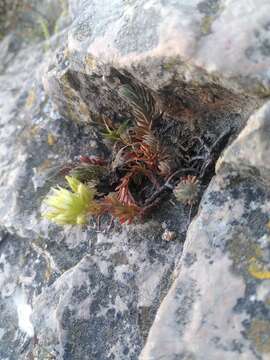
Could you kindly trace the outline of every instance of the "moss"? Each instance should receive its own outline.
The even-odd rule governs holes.
[[[51,134],[48,134],[47,138],[47,142],[49,146],[53,146],[56,142],[56,138]]]

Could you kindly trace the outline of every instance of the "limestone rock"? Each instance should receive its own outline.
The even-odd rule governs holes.
[[[200,211],[190,227],[184,247],[179,273],[167,296],[160,307],[140,359],[147,360],[162,358],[171,359],[252,359],[268,359],[270,355],[270,253],[269,249],[270,233],[269,223],[270,213],[270,199],[269,182],[269,140],[267,134],[270,122],[269,110],[270,104],[268,103],[252,116],[246,127],[235,141],[225,152],[219,163],[217,175],[213,179],[202,200]]]
[[[106,156],[106,152],[95,127],[76,124],[62,117],[54,109],[42,85],[42,81],[48,61],[66,37],[68,30],[63,28],[61,32],[52,34],[49,39],[42,38],[29,43],[29,37],[22,41],[21,35],[11,32],[0,42],[1,47],[0,102],[0,133],[1,141],[0,164],[1,171],[0,182],[0,226],[3,230],[3,240],[0,244],[1,265],[0,269],[1,287],[0,293],[1,315],[0,357],[4,360],[51,357],[72,356],[80,349],[80,359],[89,357],[90,347],[94,357],[96,351],[101,354],[111,352],[111,359],[119,353],[125,358],[129,352],[134,359],[139,354],[161,300],[169,288],[174,265],[181,253],[188,213],[186,209],[180,208],[176,210],[170,205],[165,205],[162,212],[147,226],[129,231],[129,235],[116,233],[112,241],[109,237],[99,241],[97,232],[90,225],[87,229],[60,228],[51,224],[41,218],[41,203],[51,186],[61,181],[57,175],[66,162],[72,161],[81,154]],[[107,338],[106,349],[93,329],[91,345],[86,332],[84,338],[74,335],[73,330],[78,325],[78,332],[102,321],[99,328]],[[67,299],[64,317],[49,325],[41,321],[44,313],[54,312],[62,306],[60,297],[63,291]],[[79,305],[85,295],[85,313],[89,319],[70,317],[70,322],[65,322],[66,315],[73,301]],[[74,279],[81,274],[81,263],[93,279],[83,281],[79,293],[75,295],[78,287],[74,281],[74,287],[69,281],[68,273],[75,274]],[[165,222],[177,235],[177,239],[169,244],[162,240],[163,229],[159,223]],[[86,305],[93,302],[97,305],[104,298],[104,314],[99,316]],[[129,346],[120,341],[128,334],[137,341]],[[61,326],[55,329],[61,323],[68,329],[66,340],[62,339]],[[66,26],[69,20],[62,14],[61,26]],[[111,324],[116,328],[114,338],[108,328]],[[27,286],[20,282],[21,277],[29,277]],[[57,301],[52,303],[48,297],[51,292]],[[102,327],[102,323],[107,316],[108,320],[106,327]],[[39,306],[48,300],[48,304],[41,310]],[[66,293],[66,281],[71,289]],[[125,308],[132,305],[131,313]],[[48,1],[48,14],[51,5]],[[74,292],[74,298],[68,295]],[[58,277],[58,282],[51,286]],[[98,283],[102,277],[103,283]]]
[[[96,359],[137,359],[144,342],[160,301],[166,293],[171,282],[171,273],[181,251],[181,245],[176,241],[168,246],[164,245],[160,235],[159,239],[153,237],[153,223],[150,223],[139,231],[136,229],[116,234],[110,238],[100,234],[94,251],[90,255],[85,255],[79,263],[60,277],[55,283],[36,299],[34,306],[33,322],[39,342],[31,351],[41,356],[43,347],[53,354],[58,354],[59,358],[79,360],[91,358]]]
[[[224,101],[234,100],[239,104],[236,96],[225,91],[229,89],[233,92],[242,92],[261,97],[269,96],[269,76],[268,72],[269,60],[268,45],[269,41],[268,22],[269,3],[263,0],[259,7],[255,0],[246,2],[231,0],[225,2],[208,0],[193,0],[188,3],[156,0],[146,3],[140,0],[131,2],[120,0],[102,2],[93,0],[83,2],[69,1],[74,19],[67,43],[60,52],[57,61],[52,61],[45,82],[47,91],[57,104],[60,112],[76,121],[93,121],[102,114],[109,116],[120,114],[127,116],[126,104],[119,98],[117,90],[120,84],[136,79],[155,92],[161,103],[162,110],[175,114],[191,108],[203,113],[202,103],[213,104],[224,108]],[[186,99],[186,91],[190,94],[196,92],[198,97]]]
[[[270,156],[270,145],[269,141],[270,125],[270,106],[267,102],[263,107],[250,118],[247,125],[233,145],[226,150],[223,156],[219,161],[220,167],[224,167],[227,165],[238,171],[238,172],[245,173],[250,176],[254,175],[255,181],[257,176],[269,184],[270,180],[270,164],[269,160]]]
[[[262,105],[269,94],[269,2],[252,0],[128,1],[124,0],[16,1],[0,0],[0,229],[0,358],[4,360],[40,359],[73,360],[103,359],[134,360],[141,356],[142,360],[173,359],[259,359],[269,359],[269,298],[269,221],[270,217],[269,176],[269,104]],[[116,121],[130,118],[130,106],[120,97],[119,88],[126,83],[139,84],[152,93],[169,129],[170,124],[181,130],[182,123],[201,135],[210,133],[215,137],[230,129],[232,134],[229,145],[218,162],[217,173],[205,191],[198,213],[189,230],[181,258],[190,208],[165,202],[145,224],[113,229],[110,234],[100,234],[94,227],[62,229],[41,219],[41,203],[51,186],[59,182],[59,169],[82,154],[108,157],[108,152],[98,132],[97,123],[104,115]],[[173,128],[169,134],[176,148],[177,137]],[[163,241],[165,231],[174,235],[171,241]]]
[[[22,355],[32,341],[34,334],[34,328],[31,320],[32,310],[32,301],[42,290],[45,286],[50,284],[54,281],[56,277],[54,272],[50,265],[48,257],[41,255],[37,247],[35,248],[34,240],[24,239],[10,234],[4,231],[0,231],[0,249],[1,253],[0,258],[0,285],[1,289],[0,294],[1,321],[0,330],[0,358],[11,360],[25,359],[24,355]]]

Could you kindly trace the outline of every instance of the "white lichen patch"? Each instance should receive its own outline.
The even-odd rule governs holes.
[[[166,271],[167,270],[167,266],[161,267],[160,264],[154,264],[152,265],[151,265],[147,268],[143,268],[143,269],[139,274],[137,281],[139,292],[138,306],[143,306],[148,307],[152,304],[154,299],[157,294],[158,285],[162,276]]]
[[[201,41],[198,52],[195,56],[196,62],[199,66],[203,66],[209,71],[214,71],[225,72],[228,76],[266,74],[269,68],[269,56],[260,51],[262,41],[269,41],[269,32],[266,27],[269,22],[269,17],[270,5],[268,1],[261,1],[259,6],[256,0],[241,1],[235,0],[225,0],[222,5],[223,10],[212,25],[212,33],[207,36]]]
[[[237,354],[234,354],[234,350],[230,350],[230,345],[239,338],[239,333],[244,330],[240,324],[247,318],[243,315],[233,314],[233,308],[237,303],[237,299],[243,297],[245,293],[245,284],[242,278],[234,276],[229,270],[232,263],[226,256],[216,254],[216,260],[211,267],[208,260],[202,258],[190,269],[183,269],[181,276],[188,277],[189,272],[195,274],[191,277],[197,281],[197,286],[200,296],[194,301],[192,315],[189,323],[186,327],[182,341],[184,348],[196,353],[198,348],[204,354],[208,354],[209,357],[214,356],[221,359],[224,353],[223,349],[219,350],[218,347],[228,347],[228,357],[231,359],[238,359]],[[218,346],[214,341],[215,338],[219,338],[219,342]],[[206,330],[208,341],[205,341]],[[250,352],[246,348],[246,356]],[[211,291],[214,287],[215,291]]]
[[[261,284],[257,287],[256,292],[256,300],[261,301],[269,305],[270,307],[270,278],[269,280],[265,280],[261,282]]]
[[[21,289],[17,289],[15,295],[13,296],[13,300],[17,311],[18,321],[18,326],[21,331],[26,333],[29,337],[33,337],[34,335],[34,329],[33,325],[31,321],[32,308],[30,304],[28,304],[26,296],[23,290]]]

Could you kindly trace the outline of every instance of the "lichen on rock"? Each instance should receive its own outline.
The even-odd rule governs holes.
[[[269,2],[250,0],[131,1],[117,0],[62,1],[38,0],[2,1],[0,5],[0,148],[0,308],[0,358],[4,360],[41,359],[49,358],[58,360],[107,359],[127,360],[188,359],[269,360],[270,287],[269,282],[270,261],[269,122]],[[144,224],[116,226],[101,234],[90,221],[85,228],[68,227],[60,228],[41,218],[41,204],[52,186],[64,186],[60,173],[82,156],[108,159],[110,155],[98,128],[102,116],[115,124],[131,121],[132,106],[124,98],[120,88],[127,84],[139,84],[153,96],[163,117],[156,122],[160,138],[179,156],[187,145],[182,140],[191,135],[204,140],[202,145],[197,138],[196,147],[203,147],[201,153],[210,163],[196,203],[186,204],[178,203],[173,197],[161,203]],[[211,157],[206,156],[209,147],[227,130],[231,131]],[[113,132],[106,137],[108,142],[120,134]]]

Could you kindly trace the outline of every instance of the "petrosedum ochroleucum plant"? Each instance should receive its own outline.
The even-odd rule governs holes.
[[[191,151],[200,156],[189,161],[185,153],[179,155],[179,159],[175,158],[175,153],[162,140],[157,131],[156,127],[162,116],[150,91],[138,84],[124,84],[119,91],[120,97],[131,106],[134,122],[125,122],[117,128],[111,120],[104,120],[102,136],[109,143],[108,147],[111,151],[111,155],[106,159],[90,156],[80,156],[79,159],[67,166],[62,175],[68,175],[66,179],[70,190],[59,186],[52,189],[52,193],[44,201],[49,209],[42,216],[59,225],[80,225],[87,224],[91,217],[95,218],[99,225],[99,216],[108,215],[122,223],[131,223],[146,216],[169,194],[172,190],[177,200],[192,207],[198,200],[200,189],[199,183],[201,180],[199,176],[203,171],[205,162],[202,151],[202,139],[199,143],[195,138],[190,138],[191,144]],[[179,174],[188,174],[182,177],[176,187],[170,183]],[[190,172],[198,176],[188,175]],[[177,170],[178,165],[182,168]]]
[[[47,197],[44,202],[51,209],[43,214],[43,216],[59,225],[71,224],[73,225],[77,224],[82,225],[87,223],[91,215],[95,215],[99,212],[100,208],[98,204],[94,199],[96,192],[94,185],[90,184],[86,185],[82,183],[74,177],[66,176],[66,179],[71,189],[71,191],[59,186],[52,189],[52,194]]]
[[[199,193],[199,182],[196,176],[193,176],[189,175],[183,178],[182,178],[173,191],[176,198],[179,202],[190,205],[194,205],[198,199]]]

